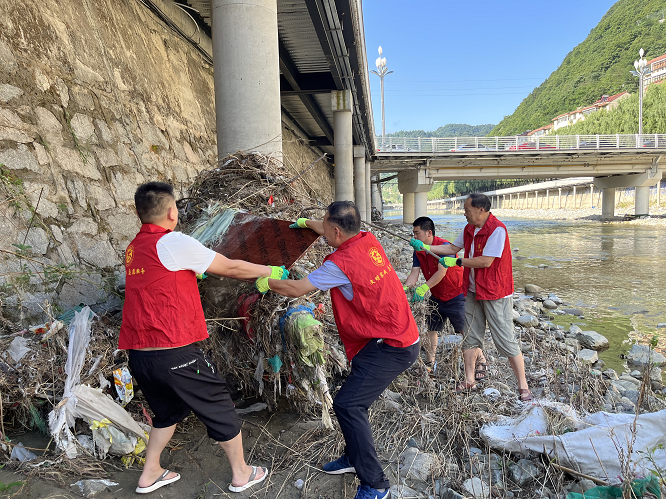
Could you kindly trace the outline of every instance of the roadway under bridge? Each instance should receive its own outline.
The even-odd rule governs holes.
[[[659,183],[662,177],[663,159],[666,154],[666,134],[616,135],[594,135],[548,136],[536,138],[522,137],[478,137],[456,138],[375,138],[377,148],[373,157],[372,173],[397,173],[399,190],[403,196],[403,217],[406,223],[427,213],[427,195],[435,181],[475,179],[552,179],[576,177],[593,177],[593,185],[602,191],[602,215],[607,218],[614,215],[615,188],[636,187],[636,215],[649,215],[649,188]]]

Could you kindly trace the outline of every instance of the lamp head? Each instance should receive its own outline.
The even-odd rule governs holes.
[[[378,51],[379,55],[381,56],[383,51],[381,46],[379,46]]]
[[[639,51],[639,56],[642,58],[644,54],[644,51],[642,47]]]
[[[639,68],[639,63],[636,59],[634,62],[634,66],[637,71]]]

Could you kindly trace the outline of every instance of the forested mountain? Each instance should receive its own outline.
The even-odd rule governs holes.
[[[476,125],[460,124],[448,124],[438,128],[433,131],[416,130],[408,131],[400,131],[386,134],[386,136],[420,138],[439,137],[466,137],[485,136],[496,126],[491,124]]]
[[[666,5],[665,0],[618,0],[608,11],[584,41],[574,48],[565,58],[560,67],[551,74],[549,78],[527,96],[512,115],[506,117],[491,131],[491,135],[507,136],[538,128],[551,122],[551,118],[563,113],[575,110],[577,107],[591,104],[605,94],[612,95],[623,91],[638,92],[638,79],[630,74],[641,47],[645,50],[645,56],[648,60],[666,53],[666,22],[662,22]]]

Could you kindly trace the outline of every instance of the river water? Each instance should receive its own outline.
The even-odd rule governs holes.
[[[553,322],[567,327],[575,323],[585,330],[594,330],[608,338],[612,347],[599,355],[610,368],[623,371],[620,355],[630,348],[627,339],[636,332],[651,335],[658,331],[665,337],[666,329],[657,330],[657,324],[666,322],[666,228],[662,226],[631,225],[624,223],[606,223],[584,220],[542,220],[501,217],[508,230],[514,258],[513,262],[515,286],[518,290],[529,283],[538,285],[548,292],[556,294],[569,305],[583,310],[583,319],[569,315],[555,316]],[[467,223],[461,214],[429,213],[438,227],[438,235],[453,241]],[[386,212],[386,219],[402,218],[397,212]]]

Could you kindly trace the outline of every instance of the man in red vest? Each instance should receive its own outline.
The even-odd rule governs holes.
[[[468,224],[452,245],[431,246],[430,250],[439,255],[454,255],[464,247],[466,258],[442,257],[439,262],[445,267],[459,266],[464,268],[463,276],[464,292],[466,297],[465,312],[465,324],[466,334],[463,340],[463,356],[466,380],[456,388],[457,392],[476,389],[475,367],[482,354],[484,335],[487,321],[495,345],[500,355],[508,357],[511,366],[517,379],[520,400],[526,402],[533,399],[526,380],[523,357],[515,335],[512,316],[514,287],[513,282],[511,249],[506,227],[490,212],[491,204],[490,199],[485,195],[478,192],[469,195],[464,205],[464,211]],[[415,250],[423,250],[423,242],[416,240],[411,240]]]
[[[347,357],[351,363],[351,373],[335,398],[333,407],[346,443],[345,454],[338,459],[324,465],[324,471],[330,474],[356,473],[360,481],[355,499],[382,499],[388,496],[390,486],[376,453],[367,411],[370,406],[397,376],[414,363],[419,351],[419,333],[400,281],[379,242],[371,233],[360,231],[360,213],[351,201],[341,201],[330,204],[323,221],[300,219],[291,227],[309,228],[326,237],[328,244],[337,250],[326,257],[322,266],[301,280],[267,280],[268,287],[284,296],[297,297],[318,290],[330,290],[333,311],[340,338],[345,347]]]
[[[207,272],[240,279],[250,279],[265,276],[283,278],[283,269],[229,259],[205,247],[192,237],[173,231],[178,224],[178,212],[171,184],[152,182],[139,186],[135,194],[135,208],[143,226],[125,252],[126,282],[122,324],[119,336],[119,349],[128,349],[129,367],[154,414],[153,424],[146,452],[146,459],[136,492],[147,493],[179,480],[180,474],[161,468],[160,455],[172,436],[177,424],[192,412],[206,425],[209,436],[217,441],[226,454],[232,469],[231,491],[240,492],[266,479],[268,469],[247,465],[244,459],[240,423],[224,379],[204,353],[193,343],[206,339],[208,335],[195,274]]]
[[[423,251],[415,251],[413,257],[413,268],[405,283],[405,288],[412,288],[416,283],[422,271],[426,282],[414,290],[412,301],[422,301],[426,292],[430,290],[431,294],[429,301],[432,306],[432,310],[428,317],[428,333],[430,341],[430,350],[426,350],[426,367],[430,373],[435,370],[435,356],[438,339],[438,332],[442,330],[447,317],[452,325],[456,334],[463,335],[465,316],[465,298],[463,292],[463,268],[455,266],[448,268],[443,267],[436,258]],[[449,241],[436,236],[434,222],[428,217],[419,217],[413,223],[413,231],[414,239],[421,241],[424,245],[424,249],[429,249],[430,245],[450,245]]]

